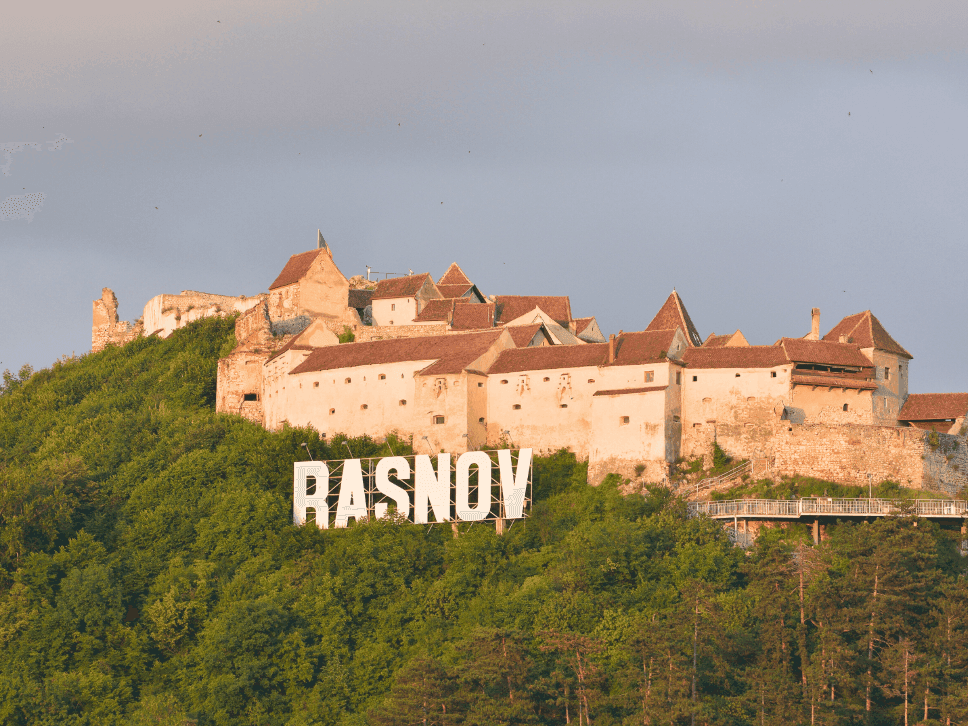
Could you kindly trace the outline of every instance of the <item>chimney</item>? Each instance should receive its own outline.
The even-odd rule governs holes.
[[[820,308],[812,308],[811,313],[812,321],[809,339],[814,340],[819,340],[820,324]]]
[[[614,334],[610,334],[608,345],[608,363],[614,363],[615,359],[615,354],[616,340]]]

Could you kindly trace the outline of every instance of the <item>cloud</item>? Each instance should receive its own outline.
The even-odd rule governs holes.
[[[7,197],[0,205],[0,221],[7,221],[19,219],[27,219],[28,223],[32,222],[34,214],[44,203],[46,196],[44,193],[29,193],[27,194]]]

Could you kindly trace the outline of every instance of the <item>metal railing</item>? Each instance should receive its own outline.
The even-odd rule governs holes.
[[[739,477],[748,471],[751,471],[751,462],[747,461],[721,475],[715,477],[711,477],[697,482],[696,487],[697,496],[701,490],[708,489],[714,486]]]
[[[968,518],[968,502],[961,500],[902,500],[816,497],[791,500],[754,499],[696,502],[687,502],[689,516],[707,515],[712,518],[759,518],[794,519],[803,516],[886,516],[909,514],[922,517],[941,518]]]

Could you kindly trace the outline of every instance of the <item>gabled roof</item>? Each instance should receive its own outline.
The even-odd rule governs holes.
[[[702,345],[702,340],[677,292],[674,290],[667,299],[656,315],[647,327],[645,331],[653,331],[673,329],[677,327],[681,327],[690,346],[698,347]]]
[[[708,348],[714,348],[731,346],[749,346],[748,342],[739,329],[733,333],[721,335],[710,334],[703,343],[701,347]]]
[[[543,327],[542,323],[535,324],[509,327],[507,329],[511,336],[516,348],[523,348],[528,347],[535,337]]]
[[[494,297],[497,307],[497,323],[506,323],[516,319],[538,308],[542,310],[562,325],[567,326],[572,319],[571,314],[570,301],[568,296],[518,296],[504,295]]]
[[[442,284],[438,283],[437,288],[444,298],[461,298],[470,292],[474,292],[479,300],[483,301],[484,297],[476,287],[475,285],[459,283],[455,284]]]
[[[348,296],[348,306],[360,310],[370,305],[373,294],[373,290],[359,289],[350,289]]]
[[[845,317],[822,339],[826,341],[838,342],[842,336],[846,336],[847,341],[855,344],[862,348],[872,348],[893,353],[912,360],[913,356],[894,340],[875,316],[869,310]]]
[[[337,345],[314,349],[307,359],[291,371],[291,375],[303,373],[348,368],[359,366],[415,361],[432,361],[423,372],[449,373],[458,372],[482,355],[497,341],[503,331],[493,330],[481,332],[402,338]]]
[[[872,363],[860,350],[856,344],[841,343],[837,342],[808,340],[796,338],[782,338],[778,343],[784,349],[789,360],[796,363],[868,368],[872,367]]]
[[[270,290],[296,283],[302,279],[307,273],[319,254],[324,251],[321,249],[317,249],[293,255],[289,259],[287,263],[275,280],[269,287]]]
[[[575,326],[575,334],[579,335],[595,321],[594,315],[591,317],[580,318],[574,320]]]
[[[454,306],[451,325],[453,330],[493,329],[495,306],[492,302],[485,304],[460,304]]]
[[[598,343],[605,342],[605,338],[602,334],[594,316],[574,320],[575,326],[575,335],[584,342],[593,343]]]
[[[684,351],[683,358],[689,368],[704,369],[731,369],[772,368],[790,363],[783,348],[778,346],[716,347],[711,348],[704,346],[697,348],[690,348]]]
[[[414,322],[450,322],[456,304],[460,300],[448,299],[434,299],[426,302],[423,307],[420,313],[415,317]]]
[[[453,262],[437,282],[438,285],[461,284],[468,286],[472,284],[470,280],[456,262]]]
[[[614,363],[608,363],[609,343],[593,343],[581,345],[559,345],[555,346],[509,349],[502,352],[495,363],[488,372],[492,374],[563,368],[636,365],[668,361],[665,355],[675,338],[675,330],[626,333],[616,339],[616,353]]]
[[[431,276],[427,273],[409,276],[385,279],[378,282],[371,299],[384,299],[410,297],[414,297],[428,280],[433,284]]]
[[[968,393],[934,393],[932,394],[910,394],[897,417],[901,421],[921,421],[954,419],[966,416],[968,412]]]

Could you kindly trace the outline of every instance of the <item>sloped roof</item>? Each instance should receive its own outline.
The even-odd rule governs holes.
[[[426,302],[418,315],[414,319],[415,322],[449,322],[451,318],[455,304],[454,299],[434,299]]]
[[[516,319],[538,308],[542,310],[558,322],[566,326],[572,320],[569,296],[516,296],[505,295],[494,297],[497,304],[497,323],[505,323]]]
[[[414,361],[433,361],[425,372],[436,366],[434,372],[458,372],[486,352],[499,338],[502,331],[492,330],[481,332],[393,339],[336,345],[314,349],[307,359],[291,371],[290,375],[311,372],[349,368],[359,366]]]
[[[910,394],[898,415],[898,420],[905,421],[920,421],[954,419],[965,416],[968,412],[968,393],[931,393],[927,394]]]
[[[669,387],[664,385],[662,386],[643,387],[637,388],[601,390],[593,393],[593,396],[609,396],[635,394],[663,391]]]
[[[523,371],[602,366],[608,361],[608,344],[585,344],[587,345],[567,346],[527,347],[504,350],[489,369],[488,374],[510,373]]]
[[[438,290],[444,298],[460,298],[469,291],[476,287],[472,284],[457,283],[455,284],[444,284],[438,283],[437,288]]]
[[[575,334],[579,335],[595,321],[594,315],[593,317],[588,317],[576,319],[573,321],[575,324]]]
[[[468,286],[472,284],[470,280],[456,262],[453,262],[437,282],[438,285],[461,284]]]
[[[671,330],[649,331],[626,333],[616,337],[616,352],[614,365],[633,365],[663,361],[675,338],[675,329]],[[590,345],[603,345],[601,344],[588,344],[584,347]]]
[[[455,330],[463,330],[486,329],[494,327],[494,319],[495,305],[491,303],[462,304],[454,306],[451,326]]]
[[[684,351],[683,358],[689,368],[704,369],[732,369],[771,368],[790,363],[783,348],[778,346],[720,347],[708,347],[704,346],[697,348],[690,348]]]
[[[867,368],[872,367],[871,361],[860,352],[859,346],[854,344],[834,342],[823,340],[808,340],[796,338],[783,338],[778,342],[784,349],[789,360],[798,363],[809,363],[823,365],[845,366]]]
[[[409,297],[414,297],[428,280],[433,284],[431,276],[427,273],[409,276],[385,279],[378,282],[376,288],[373,292],[372,299],[383,299]]]
[[[702,345],[702,340],[677,292],[674,290],[667,299],[656,315],[647,327],[645,331],[653,331],[673,329],[680,326],[690,346],[698,347]]]
[[[826,341],[838,342],[841,336],[846,336],[848,341],[857,345],[861,348],[873,348],[896,354],[910,359],[914,357],[894,340],[875,316],[869,310],[845,317],[822,339]]]
[[[324,251],[321,249],[317,249],[297,254],[291,256],[283,269],[272,284],[269,287],[270,290],[296,283],[304,277],[319,254]]]
[[[721,335],[710,334],[702,344],[702,348],[712,348],[727,347],[738,335],[741,341],[737,345],[749,346],[743,335],[739,329],[733,333]]]
[[[806,375],[797,373],[790,378],[793,384],[831,387],[836,388],[844,388],[860,390],[877,390],[877,384],[867,379],[817,375]]]
[[[515,345],[518,348],[524,348],[528,346],[535,336],[543,327],[542,323],[510,327],[506,328],[511,335]]]
[[[364,308],[371,304],[371,300],[373,295],[373,290],[357,289],[350,289],[348,296],[348,306],[359,310]]]

